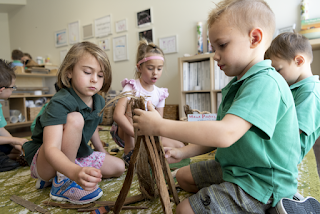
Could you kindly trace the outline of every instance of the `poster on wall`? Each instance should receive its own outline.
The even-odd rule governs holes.
[[[115,28],[117,33],[118,33],[122,32],[127,31],[127,20],[125,19],[121,20],[120,20],[116,22],[115,23]]]
[[[56,31],[54,35],[55,41],[55,47],[60,47],[68,45],[67,42],[67,33],[66,29],[61,30],[57,31]]]
[[[151,8],[144,10],[137,13],[137,25],[138,27],[142,27],[150,25],[152,22],[151,12]]]
[[[109,39],[101,39],[103,40],[99,40],[98,44],[101,49],[106,51],[109,50],[110,50],[109,41]]]
[[[165,54],[172,53],[176,53],[177,51],[177,35],[175,35],[173,36],[166,37],[160,38],[159,39],[159,46],[163,51]]]
[[[107,36],[111,34],[112,34],[111,29],[111,15],[107,15],[107,16],[102,17],[95,20],[95,33],[96,37],[102,37]]]
[[[79,32],[80,26],[80,22],[78,21],[76,21],[68,24],[69,40],[69,44],[74,44],[80,42],[80,36]]]
[[[151,29],[147,29],[149,30],[140,31],[139,34],[139,41],[143,38],[144,38],[149,42],[153,42],[153,30]]]
[[[93,34],[93,24],[91,23],[92,24],[84,25],[83,28],[83,39],[88,39],[94,37]]]
[[[128,54],[127,39],[127,35],[122,35],[124,36],[114,37],[113,40],[113,58],[115,62],[118,61],[128,60]]]
[[[60,53],[60,63],[62,63],[65,58],[66,54],[67,56],[68,51],[66,48],[65,50],[61,50]]]

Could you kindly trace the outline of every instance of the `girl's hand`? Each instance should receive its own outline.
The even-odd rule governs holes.
[[[101,181],[102,175],[100,170],[92,167],[79,167],[80,170],[77,173],[76,179],[74,179],[75,182],[81,186],[84,190],[89,191],[95,189],[96,185]]]
[[[182,159],[182,152],[179,150],[181,149],[169,147],[164,147],[165,154],[166,160],[167,158],[168,163],[177,163],[181,161]]]
[[[12,142],[10,144],[15,147],[17,145],[22,146],[25,142],[29,141],[25,138],[22,138],[12,137]]]
[[[146,111],[139,109],[135,109],[134,111],[135,115],[133,118],[133,126],[138,129],[138,135],[158,136],[159,136],[159,125],[161,121],[163,119],[159,113],[154,108],[150,100],[147,104],[148,111]]]

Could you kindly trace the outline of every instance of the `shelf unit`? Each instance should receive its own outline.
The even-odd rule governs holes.
[[[9,110],[19,110],[25,118],[25,122],[21,122],[13,123],[8,122],[7,126],[4,128],[10,129],[23,127],[31,125],[33,121],[28,121],[27,109],[26,104],[26,100],[32,100],[34,101],[40,98],[44,97],[48,99],[54,95],[55,91],[54,84],[56,81],[56,74],[44,74],[24,73],[16,73],[16,80],[15,84],[19,90],[19,87],[24,88],[34,88],[49,87],[49,94],[35,95],[28,93],[13,93],[9,98]]]
[[[198,93],[209,93],[210,95],[210,100],[211,110],[209,110],[213,113],[217,113],[217,93],[221,91],[222,90],[214,90],[214,58],[213,60],[214,53],[210,53],[212,54],[204,54],[187,57],[182,57],[178,59],[179,72],[180,76],[180,90],[181,98],[179,108],[179,113],[180,118],[185,116],[184,110],[184,106],[186,103],[186,96],[187,94]],[[184,91],[183,78],[183,63],[186,62],[190,63],[191,62],[197,62],[206,61],[204,60],[209,60],[210,68],[210,89],[208,90],[194,90]]]
[[[180,82],[180,93],[181,97],[180,101],[179,110],[180,118],[185,117],[184,108],[185,103],[186,105],[186,96],[187,94],[196,93],[202,93],[206,92],[211,94],[210,95],[211,113],[217,113],[217,93],[221,92],[221,90],[214,90],[215,86],[214,85],[214,63],[213,56],[214,58],[214,53],[210,53],[212,54],[204,54],[187,57],[182,57],[178,59],[179,72]],[[183,63],[186,62],[198,62],[203,61],[205,60],[210,60],[210,90],[196,90],[184,91],[183,80]],[[309,40],[313,50],[316,51],[316,50],[320,50],[320,38],[318,39]]]

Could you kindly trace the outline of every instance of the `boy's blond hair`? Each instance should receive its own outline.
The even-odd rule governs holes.
[[[162,56],[164,59],[164,54],[162,50],[156,45],[152,42],[148,42],[145,38],[142,38],[139,42],[139,44],[136,56],[136,64],[141,60],[146,57],[147,54],[158,54]],[[139,72],[136,70],[134,77],[136,79],[140,78],[141,74],[141,72]]]
[[[223,0],[216,5],[216,8],[211,11],[208,18],[208,25],[209,29],[216,21],[218,21],[222,14],[227,15],[227,19],[230,25],[238,27],[240,31],[245,33],[249,32],[256,27],[260,27],[265,32],[266,40],[267,44],[270,44],[275,30],[275,16],[273,12],[267,3],[263,0]]]
[[[265,54],[265,59],[269,59],[272,57],[277,57],[285,60],[291,63],[298,54],[306,54],[309,59],[311,64],[313,57],[312,47],[308,39],[304,36],[297,33],[290,32],[286,32],[279,35],[272,41],[271,45],[268,49]]]
[[[59,88],[71,87],[70,80],[68,77],[68,73],[73,71],[73,69],[76,64],[80,59],[81,57],[87,53],[91,54],[92,56],[96,58],[96,59],[100,65],[104,76],[104,82],[102,87],[100,91],[104,92],[108,91],[111,85],[112,79],[112,75],[111,66],[107,55],[105,51],[104,51],[96,45],[90,42],[82,42],[74,45],[72,47],[68,52],[59,69],[58,74],[58,80],[57,85],[58,83]]]

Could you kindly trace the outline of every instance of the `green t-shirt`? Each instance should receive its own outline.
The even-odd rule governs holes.
[[[264,203],[273,198],[272,206],[275,206],[281,198],[292,198],[297,190],[297,181],[298,171],[297,166],[300,153],[300,148],[297,117],[293,98],[289,88],[282,76],[271,67],[271,60],[265,60],[256,64],[248,70],[244,76],[239,80],[235,78],[222,90],[222,102],[219,108],[217,119],[220,120],[227,114],[232,114],[242,118],[253,125],[240,139],[231,146],[227,148],[218,148],[216,154],[216,160],[221,164],[224,180],[238,185],[251,196]]]
[[[2,128],[6,126],[7,124],[7,123],[3,114],[2,108],[2,104],[0,104],[0,128]]]
[[[43,143],[43,128],[47,126],[54,125],[65,124],[67,119],[67,115],[72,112],[80,112],[84,119],[84,124],[80,146],[77,154],[77,158],[84,157],[91,155],[93,151],[88,143],[96,129],[98,125],[102,120],[102,114],[99,118],[99,114],[105,104],[104,99],[100,95],[96,94],[93,97],[93,109],[89,108],[81,99],[75,92],[72,88],[63,88],[53,96],[41,116],[37,117],[35,126],[34,130],[32,134],[32,141],[29,141],[22,146],[24,150],[26,155],[25,156],[27,161],[30,165],[34,155]]]
[[[291,91],[294,99],[296,108],[299,125],[299,129],[303,131],[300,135],[301,151],[301,155],[299,160],[299,164],[304,157],[310,150],[313,146],[320,134],[320,85],[319,76],[315,75],[302,80],[290,86]]]

